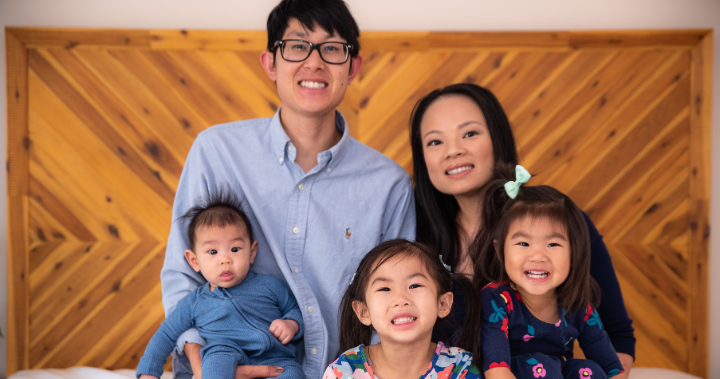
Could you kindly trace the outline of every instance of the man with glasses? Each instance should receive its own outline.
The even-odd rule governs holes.
[[[338,310],[341,298],[364,254],[380,242],[397,237],[414,239],[415,217],[412,187],[408,174],[390,159],[355,140],[349,135],[346,120],[336,109],[362,65],[357,25],[343,0],[283,0],[270,14],[268,20],[268,50],[261,54],[261,63],[269,77],[275,82],[282,104],[273,118],[247,120],[214,126],[199,134],[188,155],[178,187],[173,208],[174,221],[210,191],[216,191],[228,186],[238,195],[257,235],[259,250],[252,270],[257,273],[271,274],[286,281],[300,305],[305,331],[297,350],[307,378],[320,378],[325,369],[339,354]],[[171,312],[179,300],[205,280],[185,262],[183,253],[189,246],[185,225],[176,220],[172,225],[161,276],[165,313]],[[194,329],[180,336],[173,362],[176,378],[190,378],[190,370],[200,372],[200,349],[204,342]],[[275,377],[280,373],[278,368],[267,366],[239,366],[236,378]]]

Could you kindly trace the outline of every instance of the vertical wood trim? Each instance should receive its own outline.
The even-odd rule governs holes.
[[[29,284],[28,219],[29,152],[30,144],[28,133],[28,81],[27,50],[25,45],[14,33],[6,29],[7,129],[7,160],[6,164],[8,192],[7,244],[8,286],[7,377],[15,372],[29,367],[29,312]]]
[[[709,362],[708,358],[709,342],[708,336],[709,322],[709,280],[708,276],[710,224],[709,218],[710,196],[710,176],[711,128],[712,54],[713,34],[711,30],[692,49],[690,119],[690,163],[691,167],[690,184],[691,209],[690,218],[690,239],[689,243],[690,259],[690,289],[692,296],[689,307],[690,323],[688,373],[705,378],[709,377]]]

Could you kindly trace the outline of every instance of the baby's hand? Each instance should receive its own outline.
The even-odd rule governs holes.
[[[293,337],[297,334],[299,330],[299,326],[297,322],[293,320],[285,319],[277,319],[272,322],[270,326],[269,331],[284,345],[291,341]]]
[[[158,379],[157,377],[145,374],[141,374],[139,378],[137,379]]]

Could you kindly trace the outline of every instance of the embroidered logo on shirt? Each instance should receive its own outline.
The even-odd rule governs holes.
[[[351,239],[350,238],[352,234],[349,230],[351,228],[346,228],[345,238],[347,239]]]

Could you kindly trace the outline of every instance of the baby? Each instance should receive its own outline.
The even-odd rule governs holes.
[[[163,372],[163,367],[179,336],[193,326],[208,343],[201,351],[201,373],[194,372],[196,378],[209,379],[234,379],[237,365],[270,365],[283,367],[284,371],[278,378],[305,378],[300,365],[295,359],[295,346],[290,342],[302,337],[303,327],[301,313],[295,300],[282,281],[270,275],[256,274],[249,270],[256,257],[258,242],[253,239],[251,225],[235,197],[221,194],[208,199],[205,204],[191,208],[182,218],[189,221],[188,234],[191,250],[185,250],[185,257],[194,270],[201,273],[207,282],[184,297],[161,325],[150,341],[137,368],[137,376],[141,379],[159,378]]]

